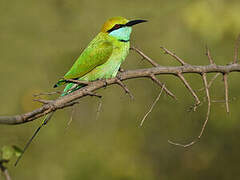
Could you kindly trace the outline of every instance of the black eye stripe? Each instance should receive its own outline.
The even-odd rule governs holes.
[[[109,33],[120,28],[126,26],[123,24],[115,24],[111,29],[107,31]]]

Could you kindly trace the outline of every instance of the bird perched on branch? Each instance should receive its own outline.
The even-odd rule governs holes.
[[[61,96],[64,96],[82,87],[83,85],[72,83],[68,83],[67,79],[71,79],[85,81],[92,81],[116,77],[118,71],[122,63],[125,59],[129,52],[130,46],[130,37],[132,30],[132,26],[141,23],[146,22],[146,20],[128,20],[122,17],[113,17],[106,21],[103,26],[100,33],[93,39],[87,47],[78,58],[70,69],[64,76],[64,78],[59,80],[53,87],[58,87],[67,84]],[[33,139],[37,134],[42,127],[51,119],[53,113],[49,113],[44,119],[41,125],[35,132],[24,148],[23,153],[25,151]],[[20,156],[15,164],[16,166],[21,157]]]
[[[112,78],[116,76],[121,64],[125,59],[129,52],[130,44],[130,35],[132,31],[132,26],[147,21],[145,20],[134,20],[130,21],[122,17],[114,17],[105,22],[102,28],[100,33],[92,40],[88,46],[82,53],[73,65],[69,71],[65,74],[64,79],[60,79],[53,87],[57,87],[67,83],[66,79],[76,79],[86,81],[95,81],[93,80]],[[66,85],[62,96],[67,94],[79,88],[79,86],[75,89],[69,92],[69,91],[74,85],[74,83],[70,83]]]

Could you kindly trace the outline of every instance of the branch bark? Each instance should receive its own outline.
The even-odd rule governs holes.
[[[195,65],[179,66],[174,67],[170,66],[160,66],[149,68],[143,69],[131,70],[119,73],[118,78],[114,78],[108,79],[104,82],[101,80],[95,81],[84,87],[70,94],[63,97],[59,97],[59,98],[49,103],[45,104],[41,107],[30,112],[25,113],[12,116],[0,116],[0,124],[13,124],[11,125],[26,123],[32,121],[45,115],[51,112],[71,106],[77,103],[76,100],[89,95],[90,92],[93,92],[99,89],[109,85],[118,84],[119,78],[123,81],[136,78],[148,78],[153,75],[160,75],[165,74],[177,76],[180,74],[191,73],[200,75],[204,73],[217,73],[228,74],[232,72],[240,72],[240,64],[231,64],[223,66],[219,65],[211,64],[212,65],[200,66]]]

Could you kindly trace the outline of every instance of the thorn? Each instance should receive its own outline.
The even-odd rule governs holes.
[[[215,64],[211,56],[209,48],[206,46],[206,56],[207,56],[209,61],[211,65]]]
[[[159,66],[158,63],[157,63],[149,57],[143,53],[140,49],[137,48],[132,46],[130,49],[133,50],[139,54],[142,58],[142,60],[146,60],[151,64],[156,67]]]
[[[183,66],[187,66],[189,64],[186,63],[179,57],[174,53],[170,51],[164,47],[159,47],[161,48],[161,50],[162,48],[166,55],[167,54],[171,56],[175,59]]]

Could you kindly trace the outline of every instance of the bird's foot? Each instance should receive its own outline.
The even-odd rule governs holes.
[[[106,79],[96,79],[102,81],[104,84],[104,86],[102,87],[106,88],[108,84]]]
[[[119,70],[119,72],[124,72],[125,70],[124,69],[120,67]]]

